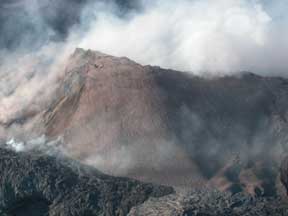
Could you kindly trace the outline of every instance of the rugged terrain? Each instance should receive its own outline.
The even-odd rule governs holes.
[[[197,215],[238,216],[242,215],[251,216],[259,215],[264,216],[268,215],[279,216],[284,216],[288,214],[288,205],[287,201],[276,198],[265,198],[248,196],[241,193],[233,195],[215,190],[204,189],[190,190],[176,189],[177,193],[172,187],[159,186],[125,178],[114,177],[108,176],[91,167],[83,165],[69,159],[52,157],[36,151],[27,153],[16,153],[10,150],[0,148],[0,165],[1,169],[0,186],[0,214],[4,216],[47,216],[51,216],[55,215],[60,216],[74,215],[89,216],[95,215],[119,216],[123,215],[138,216],[153,215],[190,216]]]
[[[157,186],[123,178],[110,177],[90,167],[86,167],[72,161],[46,156],[39,153],[16,153],[9,150],[0,149],[0,164],[1,168],[0,187],[0,192],[1,196],[0,203],[0,214],[10,216],[22,216],[67,215],[73,216],[80,215],[86,216],[91,215],[127,215],[129,211],[132,207],[142,203],[150,197],[158,197],[172,193],[173,189],[169,187]]]
[[[239,193],[232,195],[228,193],[224,193],[214,190],[201,189],[201,190],[182,191],[156,199],[152,198],[139,206],[133,207],[128,216],[155,216],[159,215],[172,216],[244,216],[266,216],[270,215],[277,216],[283,216],[288,214],[287,201],[276,198],[256,198]]]
[[[89,50],[77,49],[66,64],[66,68],[59,78],[51,95],[41,110],[35,110],[29,105],[23,110],[0,122],[0,137],[5,140],[5,134],[13,135],[16,139],[25,140],[28,133],[37,136],[45,134],[49,139],[63,138],[65,153],[72,157],[112,175],[120,175],[163,184],[190,187],[207,186],[234,193],[243,192],[258,196],[273,196],[284,193],[279,180],[279,165],[282,158],[287,152],[287,134],[288,79],[276,77],[263,77],[247,72],[243,72],[233,76],[211,77],[198,77],[191,74],[149,66],[143,66],[124,57],[120,58]]]

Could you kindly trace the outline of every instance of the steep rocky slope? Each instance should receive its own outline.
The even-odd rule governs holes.
[[[287,150],[287,137],[288,79],[273,77],[263,77],[249,73],[243,73],[233,76],[202,78],[186,73],[149,66],[142,66],[126,58],[118,58],[97,52],[77,49],[67,63],[64,75],[59,78],[55,92],[48,106],[39,112],[29,112],[29,105],[26,113],[32,113],[27,119],[24,114],[12,119],[6,129],[17,126],[33,125],[32,130],[36,128],[50,138],[63,137],[66,153],[86,163],[91,164],[103,171],[116,175],[123,175],[149,181],[186,187],[207,185],[234,192],[244,191],[254,195],[275,195],[280,189],[278,172],[280,159]]]

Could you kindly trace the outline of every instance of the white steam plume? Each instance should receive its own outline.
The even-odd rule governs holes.
[[[85,34],[80,43],[80,47],[97,50],[117,56],[127,56],[143,64],[149,64],[186,71],[192,71],[200,75],[208,71],[213,74],[249,71],[265,75],[284,75],[288,70],[287,58],[288,38],[288,22],[282,8],[288,8],[287,0],[269,2],[253,0],[194,0],[172,1],[156,0],[158,1],[143,1],[145,8],[142,13],[131,13],[129,19],[123,19],[116,16],[109,10],[98,12],[95,19],[90,26],[89,32]],[[90,5],[85,17],[92,11],[96,10]],[[87,23],[89,19],[82,19]]]

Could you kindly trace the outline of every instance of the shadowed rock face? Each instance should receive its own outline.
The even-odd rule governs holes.
[[[214,78],[202,78],[185,73],[148,66],[142,66],[126,58],[117,58],[97,52],[77,49],[67,63],[65,73],[60,81],[52,102],[47,109],[34,115],[45,134],[49,137],[63,136],[66,151],[73,157],[93,165],[106,172],[160,183],[185,186],[209,185],[234,192],[244,191],[256,195],[275,195],[277,190],[279,159],[286,150],[287,132],[288,81],[283,78],[261,77],[250,73]],[[14,121],[12,125],[19,123]]]
[[[176,216],[203,215],[232,216],[248,215],[246,216],[262,215],[285,216],[288,212],[288,203],[278,198],[264,198],[248,196],[240,193],[232,196],[228,193],[224,193],[214,190],[205,189],[189,190],[178,189],[176,193],[172,187],[160,186],[144,183],[126,178],[112,177],[104,174],[92,168],[67,159],[46,156],[38,152],[22,153],[18,153],[5,149],[0,148],[0,166],[1,170],[0,183],[0,214],[4,216],[71,216],[90,216],[94,215],[117,216],[122,216],[126,215],[135,216],[155,215]]]
[[[172,193],[173,189],[169,187],[159,186],[141,183],[137,181],[124,178],[118,178],[105,175],[90,167],[86,167],[72,161],[68,161],[41,155],[34,153],[15,153],[8,150],[0,149],[0,165],[1,169],[0,184],[0,215],[27,216],[35,215],[39,216],[46,215],[52,216],[67,215],[123,215],[127,215],[130,209],[134,206],[142,203],[151,196],[158,197]]]

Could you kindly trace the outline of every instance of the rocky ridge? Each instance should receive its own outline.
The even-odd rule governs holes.
[[[77,215],[90,216],[94,215],[119,216],[123,215],[136,216],[151,216],[155,215],[176,216],[201,216],[205,215],[214,216],[238,216],[242,215],[249,216],[261,215],[286,216],[288,213],[288,205],[287,200],[276,197],[265,198],[263,197],[254,197],[240,193],[234,194],[222,192],[206,188],[184,190],[180,188],[175,189],[165,186],[159,186],[125,178],[114,177],[106,175],[93,168],[68,159],[48,156],[40,152],[16,153],[10,150],[0,148],[0,165],[1,169],[0,184],[0,214],[4,216],[48,216],[58,216]]]
[[[0,165],[1,169],[0,186],[0,214],[7,216],[42,216],[46,215],[53,216],[93,215],[127,215],[131,208],[142,203],[150,197],[158,197],[172,193],[174,190],[170,187],[158,186],[137,181],[125,178],[120,178],[108,176],[90,167],[85,166],[67,159],[48,156],[36,152],[22,153],[16,153],[10,150],[4,149],[0,149]]]

